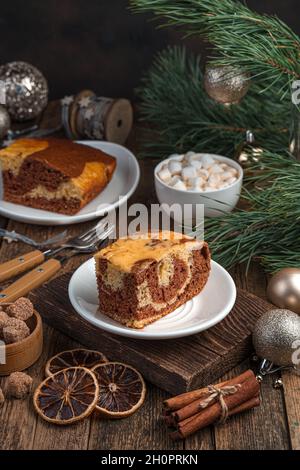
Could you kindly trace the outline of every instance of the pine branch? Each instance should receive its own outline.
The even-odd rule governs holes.
[[[283,98],[289,93],[291,84],[296,79],[300,79],[300,39],[286,24],[276,17],[258,14],[252,11],[245,5],[238,1],[232,0],[224,0],[220,1],[210,0],[131,0],[132,9],[136,12],[144,12],[148,11],[165,18],[167,25],[183,26],[188,35],[199,35],[214,45],[217,54],[212,58],[214,63],[221,65],[229,65],[235,67],[241,67],[255,77],[264,78],[269,85],[277,84],[278,80],[285,79],[282,87],[280,97]]]
[[[257,189],[250,192],[244,188],[243,196],[251,206],[250,211],[237,210],[232,213],[216,218],[206,220],[205,237],[210,243],[214,259],[228,268],[236,264],[247,263],[247,267],[253,258],[259,259],[268,272],[275,272],[284,267],[290,266],[299,267],[300,262],[300,164],[290,155],[279,155],[268,152],[263,155],[261,162],[256,167],[264,170],[251,177],[251,181],[256,183]]]
[[[261,80],[253,83],[247,95],[240,104],[227,108],[210,99],[203,88],[203,76],[200,64],[200,58],[186,52],[184,48],[169,48],[158,55],[138,92],[141,102],[140,110],[142,118],[146,123],[151,125],[151,131],[145,134],[144,148],[147,155],[163,158],[175,151],[180,153],[190,150],[202,151],[225,154],[232,157],[237,148],[245,139],[246,130],[251,129],[254,133],[258,144],[269,150],[287,148],[289,139],[289,132],[285,126],[290,120],[290,103],[288,99],[279,102],[274,98],[282,87],[282,80],[274,87],[261,94],[262,89],[266,89],[266,83]],[[153,128],[157,130],[153,139]]]

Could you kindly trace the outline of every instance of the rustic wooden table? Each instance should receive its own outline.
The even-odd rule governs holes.
[[[130,418],[118,422],[101,420],[93,417],[68,428],[55,427],[41,420],[34,411],[31,398],[21,401],[7,399],[0,411],[0,449],[112,449],[139,449],[150,450],[165,449],[184,450],[245,449],[300,449],[300,377],[289,373],[283,373],[284,388],[275,390],[272,386],[272,378],[267,378],[262,385],[262,403],[260,408],[232,418],[224,425],[206,429],[191,437],[184,442],[174,443],[169,439],[167,430],[160,420],[162,401],[167,396],[165,392],[149,384],[146,402],[142,408]],[[48,358],[60,351],[79,346],[74,341],[44,324],[44,347],[42,357],[28,372],[34,379],[35,386],[43,379],[44,366]],[[266,277],[257,265],[253,265],[246,279],[243,269],[237,268],[233,273],[237,286],[265,298]],[[154,162],[150,160],[139,160],[142,174],[139,187],[131,201],[152,203],[156,201],[152,178]],[[26,234],[38,240],[43,240],[63,229],[28,225],[0,218],[0,226]],[[20,243],[2,241],[0,249],[0,263],[30,249]],[[229,376],[235,375],[246,369],[250,365],[244,363],[232,370]],[[85,229],[83,224],[69,227],[71,233]],[[68,271],[72,269],[72,259],[64,269]],[[5,379],[0,379],[0,386],[5,386]]]

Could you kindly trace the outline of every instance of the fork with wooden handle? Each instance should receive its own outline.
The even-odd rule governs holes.
[[[113,232],[113,228],[110,224],[101,234],[95,233],[89,238],[89,243],[86,243],[85,246],[72,247],[68,253],[58,258],[52,258],[39,265],[6,288],[0,292],[0,304],[13,302],[20,297],[28,294],[32,290],[38,287],[48,280],[61,269],[63,262],[77,254],[82,253],[86,254],[95,252],[98,248],[109,236]]]
[[[84,248],[88,247],[88,244],[92,242],[92,239],[98,232],[100,236],[101,233],[108,225],[106,221],[100,221],[90,229],[60,245],[60,247],[43,251],[37,249],[28,253],[19,256],[0,265],[0,283],[10,279],[15,276],[27,271],[37,266],[49,258],[57,255],[61,251],[67,248]]]

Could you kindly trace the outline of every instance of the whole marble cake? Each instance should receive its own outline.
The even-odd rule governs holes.
[[[128,327],[137,328],[142,328],[146,325],[157,320],[173,311],[199,293],[205,285],[208,279],[210,271],[210,253],[207,243],[184,236],[170,232],[161,232],[158,238],[148,238],[144,236],[120,239],[95,254],[96,272],[99,296],[100,311],[110,317]]]
[[[0,158],[4,187],[4,200],[11,202],[49,211],[70,215],[75,214],[101,192],[111,179],[116,166],[115,158],[99,150],[64,139],[47,138],[49,139],[20,139],[0,151]]]

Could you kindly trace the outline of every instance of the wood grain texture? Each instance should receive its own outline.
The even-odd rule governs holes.
[[[284,387],[283,391],[285,404],[286,408],[288,426],[290,434],[291,446],[294,450],[300,450],[300,377],[292,372],[283,372],[282,376]]]

